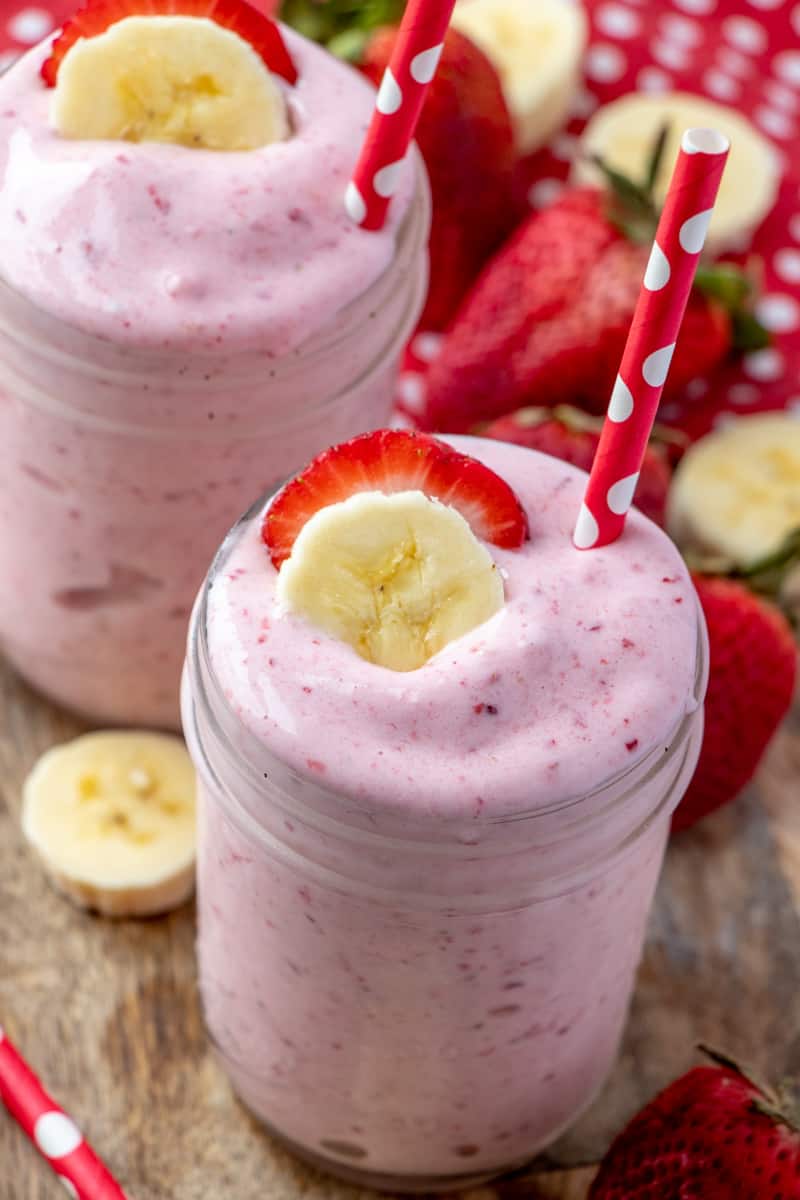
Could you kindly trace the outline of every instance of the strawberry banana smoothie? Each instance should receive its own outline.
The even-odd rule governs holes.
[[[330,546],[346,544],[347,522],[362,519],[360,544],[379,542],[390,516],[385,497],[357,496],[340,505],[321,466],[302,473],[329,506],[309,520],[277,573],[262,538],[263,502],[237,526],[226,541],[195,610],[184,691],[184,724],[200,775],[199,950],[201,984],[210,1034],[238,1093],[267,1126],[303,1154],[354,1181],[407,1190],[454,1186],[526,1160],[574,1120],[601,1087],[619,1043],[674,807],[694,770],[702,729],[706,642],[692,585],[675,547],[659,529],[634,510],[621,540],[604,549],[581,554],[570,540],[586,477],[565,463],[517,447],[462,437],[451,442],[510,484],[528,516],[529,540],[499,546],[497,496],[485,478],[449,487],[443,469],[417,485],[467,516],[480,548],[456,603],[454,525],[437,560],[431,532],[443,506],[404,494],[393,498],[412,528],[419,579],[450,573],[425,621],[428,634],[451,602],[463,608],[470,581],[499,570],[504,599],[413,670],[413,656],[390,670],[379,662],[410,647],[412,591],[405,590],[378,644],[366,621],[360,635],[334,635],[306,615],[337,569]],[[390,583],[374,557],[353,570],[372,587],[370,602],[340,574],[334,624],[382,603]],[[267,510],[273,562],[283,560],[296,497],[287,490]],[[339,555],[348,571],[360,548]],[[383,526],[365,524],[381,509]]]
[[[178,687],[187,618],[204,569],[230,522],[257,493],[276,486],[325,444],[382,423],[388,414],[397,359],[421,305],[426,277],[427,193],[416,159],[410,156],[384,231],[366,233],[345,214],[343,196],[374,104],[374,90],[359,75],[289,30],[280,30],[298,78],[293,82],[267,71],[244,39],[198,18],[201,63],[211,83],[224,68],[245,79],[224,57],[242,53],[280,106],[277,140],[251,149],[226,149],[227,128],[192,132],[193,145],[163,144],[157,128],[130,142],[110,131],[79,133],[105,105],[87,103],[85,77],[64,58],[55,89],[46,87],[39,70],[51,51],[50,40],[29,53],[0,80],[0,642],[19,671],[55,699],[102,720],[168,725],[178,721]],[[153,16],[135,36],[159,39],[171,19]],[[53,127],[54,95],[68,135]],[[225,34],[221,50],[213,38],[205,50],[209,30]],[[112,44],[111,69],[119,70],[119,44]],[[243,110],[252,111],[252,96],[241,95]]]

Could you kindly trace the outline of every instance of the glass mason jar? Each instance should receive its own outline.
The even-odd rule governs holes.
[[[54,700],[102,722],[173,726],[178,723],[179,682],[191,605],[210,560],[231,523],[256,494],[272,489],[324,447],[387,423],[399,357],[420,312],[426,290],[429,193],[420,158],[417,187],[389,268],[367,291],[290,354],[152,351],[94,338],[36,308],[0,280],[0,646],[20,673]]]
[[[418,1191],[464,1187],[528,1160],[574,1121],[600,1089],[617,1054],[674,809],[692,776],[701,744],[707,657],[705,627],[698,607],[696,675],[684,718],[640,760],[615,778],[598,778],[595,789],[549,809],[532,795],[529,810],[479,824],[471,808],[459,823],[436,828],[419,813],[382,814],[378,829],[362,798],[337,793],[298,775],[253,735],[226,698],[211,665],[206,626],[208,593],[238,533],[235,529],[220,553],[194,611],[183,688],[184,732],[201,780],[198,885],[200,983],[207,1024],[221,1062],[239,1096],[268,1129],[303,1157],[352,1182],[390,1190]]]

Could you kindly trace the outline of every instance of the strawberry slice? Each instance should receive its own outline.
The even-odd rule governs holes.
[[[127,17],[184,16],[210,19],[239,36],[250,44],[271,72],[294,84],[297,79],[297,72],[276,22],[245,0],[89,0],[88,4],[78,10],[66,23],[41,68],[41,75],[48,87],[55,87],[61,60],[79,39],[97,37],[114,24]]]
[[[360,436],[323,452],[277,494],[265,516],[261,533],[277,570],[289,556],[296,539],[306,522],[322,508],[341,502],[358,492],[379,491],[388,494],[415,489],[456,509],[469,524],[477,537],[501,547],[511,549],[519,547],[529,536],[527,516],[514,491],[503,479],[478,460],[460,453],[443,442],[428,435],[399,430],[380,430]]]

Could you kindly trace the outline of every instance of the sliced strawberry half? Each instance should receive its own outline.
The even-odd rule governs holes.
[[[296,538],[307,521],[321,509],[365,491],[378,491],[388,494],[415,489],[456,509],[468,522],[476,536],[502,548],[517,548],[529,537],[527,516],[515,492],[504,480],[478,460],[458,452],[440,440],[424,434],[398,430],[380,430],[360,436],[323,452],[277,494],[264,517],[262,537],[278,570],[291,553]]]
[[[271,72],[282,77],[293,85],[297,79],[297,72],[276,22],[245,0],[91,0],[67,21],[41,68],[41,75],[48,87],[55,87],[61,60],[79,39],[97,37],[123,18],[136,16],[185,16],[210,19],[246,40],[261,58]]]

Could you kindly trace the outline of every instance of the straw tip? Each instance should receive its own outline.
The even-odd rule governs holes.
[[[682,149],[689,154],[698,154],[717,155],[726,154],[730,148],[730,141],[726,136],[717,130],[706,128],[690,128],[684,132],[681,143]]]

